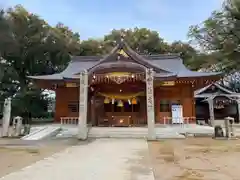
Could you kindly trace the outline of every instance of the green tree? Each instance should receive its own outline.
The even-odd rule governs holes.
[[[103,41],[99,40],[90,39],[83,41],[82,41],[80,45],[80,48],[79,55],[83,56],[87,56],[102,55],[108,53],[104,47]]]
[[[79,52],[79,46],[80,42],[78,34],[74,33],[61,23],[54,27],[49,26],[43,19],[41,19],[36,15],[30,13],[21,6],[17,6],[9,9],[1,14],[0,25],[0,30],[5,34],[10,35],[5,37],[4,41],[9,42],[9,48],[4,48],[6,47],[0,43],[0,54],[4,64],[4,72],[0,86],[0,91],[8,96],[13,97],[14,107],[19,108],[14,112],[22,112],[31,110],[34,105],[32,104],[38,105],[38,110],[33,110],[36,112],[46,111],[40,102],[46,99],[41,95],[42,90],[36,90],[27,76],[32,75],[40,75],[58,72],[65,68],[70,59],[70,55],[73,55]],[[3,68],[3,62],[1,66]]]
[[[142,28],[136,28],[132,29],[128,29],[112,30],[110,34],[104,36],[104,45],[107,49],[111,49],[116,43],[116,42],[120,40],[122,34],[124,34],[124,38],[125,40],[129,45],[132,49],[140,53],[153,54],[165,53],[169,50],[169,45],[161,38],[159,36],[158,32],[149,30],[150,29]]]
[[[208,19],[204,21],[202,25],[196,25],[191,27],[189,32],[189,36],[194,43],[201,47],[203,51],[210,53],[214,52],[217,56],[217,61],[218,65],[224,67],[223,70],[227,73],[232,73],[235,71],[240,69],[240,58],[239,60],[240,52],[240,45],[239,47],[240,41],[240,0],[228,0],[230,1],[225,1],[223,9],[218,11],[214,11]]]
[[[175,53],[179,53],[183,59],[185,64],[192,69],[197,70],[202,66],[205,61],[207,55],[203,54],[199,54],[192,46],[187,43],[184,43],[180,41],[177,41],[171,44],[167,43],[161,38],[160,38],[158,33],[145,28],[135,28],[133,29],[125,29],[113,30],[108,34],[104,36],[103,40],[101,39],[97,40],[91,39],[81,42],[79,55],[103,55],[109,53],[120,39],[122,35],[124,35],[124,39],[132,49],[139,53],[144,54],[156,54]]]

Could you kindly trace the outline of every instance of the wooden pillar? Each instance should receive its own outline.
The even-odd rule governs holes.
[[[87,135],[88,131],[87,126],[87,116],[88,98],[88,74],[87,70],[84,70],[84,71],[80,73],[80,85],[79,105],[79,117],[78,128],[79,130],[78,135],[78,139],[85,140],[87,139]]]
[[[240,122],[240,97],[238,95],[236,101],[237,102],[237,106],[238,118],[239,124]]]
[[[237,109],[238,119],[239,124],[240,122],[240,99],[238,99],[236,101],[237,105]]]
[[[209,99],[208,97],[209,110],[210,118],[210,122],[211,126],[214,126],[214,118],[215,120],[214,113],[214,102],[213,101],[214,97],[210,97]]]
[[[154,105],[154,101],[153,78],[153,69],[146,69],[146,91],[147,111],[147,115],[148,133],[148,139],[150,140],[154,140],[156,139],[155,126],[155,116],[154,109],[155,111]]]
[[[95,100],[95,95],[93,95],[91,99],[91,113],[90,117],[91,117],[92,126],[96,126],[97,125],[96,120],[96,115],[95,111],[96,113]]]
[[[131,126],[135,126],[136,124],[135,125],[136,121],[135,123],[135,116],[133,119],[133,104],[131,102],[131,120],[130,118],[131,122]]]

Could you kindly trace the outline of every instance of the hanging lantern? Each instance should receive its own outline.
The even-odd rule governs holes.
[[[108,98],[105,98],[104,100],[104,104],[109,104],[110,102]]]
[[[131,103],[133,104],[137,104],[137,99],[135,98],[133,98]]]
[[[123,102],[120,100],[119,99],[117,107],[118,106],[119,107],[123,107]]]

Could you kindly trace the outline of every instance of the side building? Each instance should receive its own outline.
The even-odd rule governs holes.
[[[217,124],[217,121],[221,121],[226,117],[232,117],[235,119],[235,123],[240,123],[240,94],[232,91],[228,89],[217,83],[213,83],[206,86],[195,91],[194,95],[196,102],[196,119],[200,122],[205,121],[203,122],[209,124],[211,119],[213,119]]]

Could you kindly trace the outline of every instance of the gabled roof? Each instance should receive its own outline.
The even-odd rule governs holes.
[[[152,68],[155,72],[159,72],[170,73],[172,72],[169,72],[163,68],[158,68],[160,67],[156,66],[148,61],[142,56],[138,54],[134,51],[122,40],[122,41],[118,43],[116,47],[107,55],[98,61],[94,66],[87,70],[91,71],[89,72],[94,72],[96,67],[97,68],[99,67],[97,66],[102,66],[104,69],[104,65],[110,65],[107,63],[112,63],[112,65],[116,65],[115,64],[119,65],[128,63],[129,66],[132,66],[131,63],[134,63],[133,66],[136,65],[142,66],[142,68]],[[111,66],[106,66],[106,68],[111,68]]]
[[[154,74],[155,78],[166,78],[173,77],[177,78],[190,77],[199,77],[216,76],[222,73],[213,73],[197,72],[189,70],[183,63],[183,61],[178,54],[146,55],[141,55],[132,50],[125,42],[121,41],[108,55],[104,56],[74,56],[71,60],[66,69],[60,73],[51,75],[37,76],[28,76],[33,79],[52,80],[61,80],[67,78],[76,78],[76,75],[86,69],[93,72],[97,69],[102,68],[102,69],[106,68],[110,69],[117,66],[122,67],[131,68],[152,68],[155,72]],[[122,49],[127,56],[127,60],[122,61],[118,59],[120,49],[121,51]]]
[[[234,95],[239,94],[228,89],[217,83],[213,83],[211,84],[210,84],[200,89],[199,89],[194,92],[194,96],[197,98],[200,97],[198,98],[205,97],[209,97],[215,95],[215,96],[218,95],[224,96],[225,95]],[[214,91],[216,92],[211,92],[211,91],[213,88],[217,88]]]

